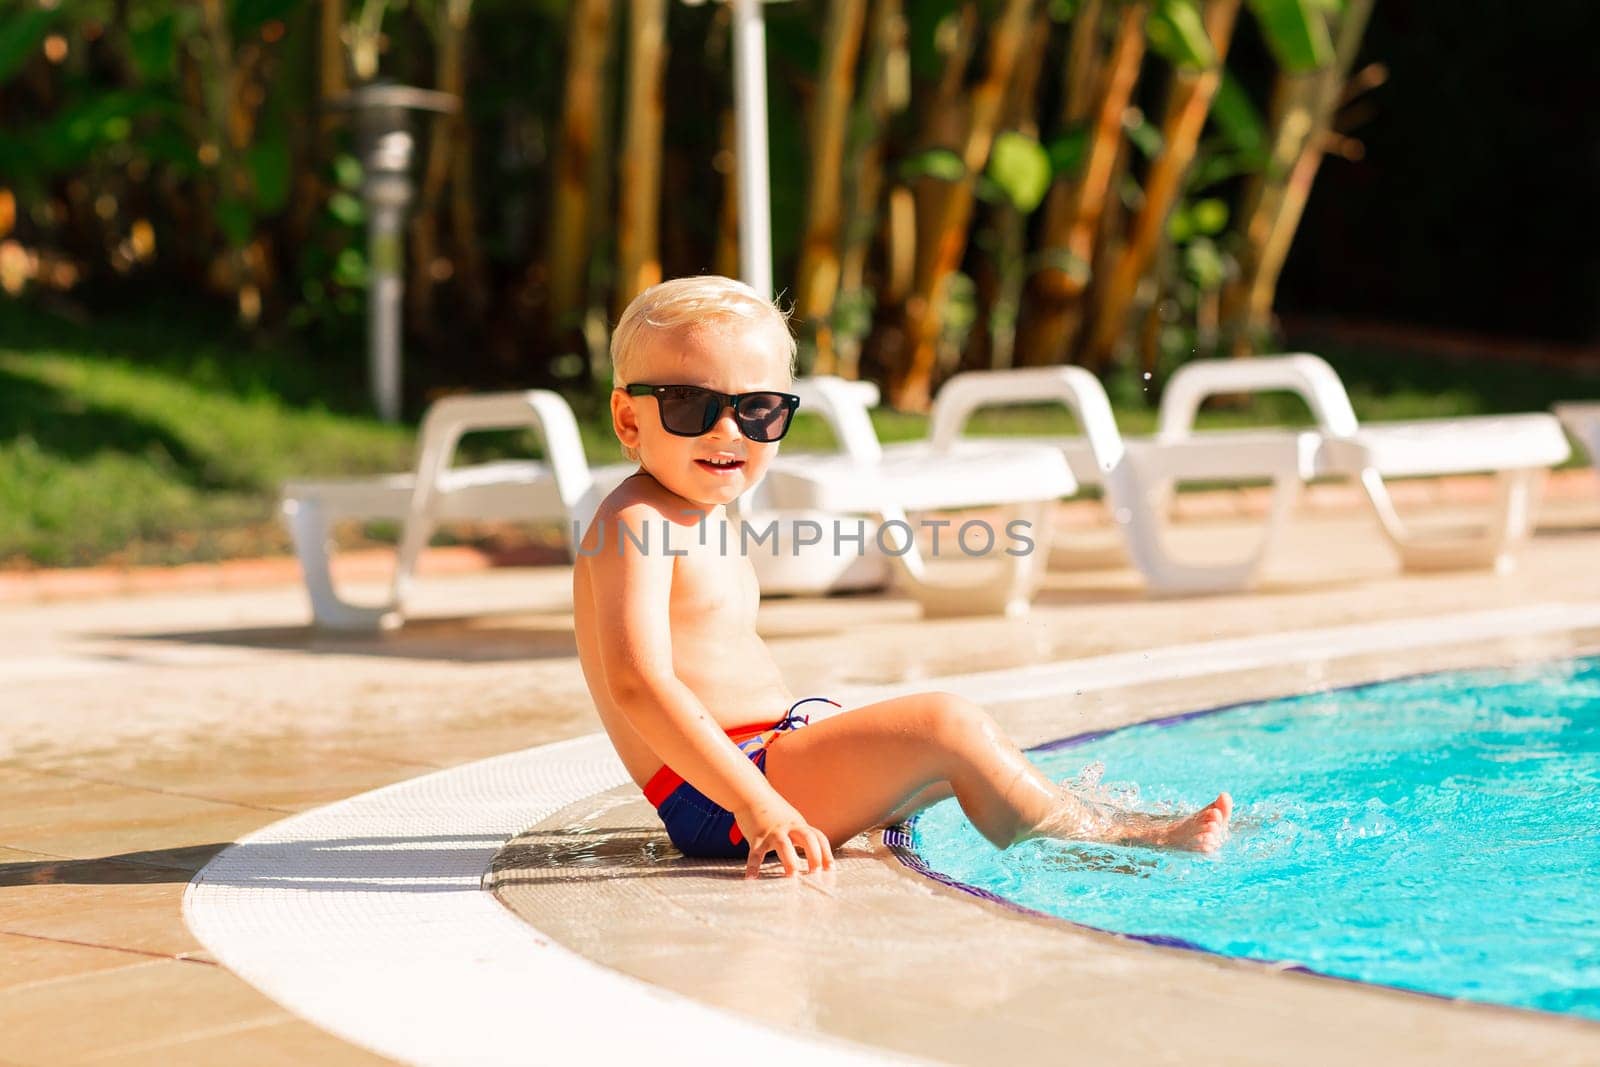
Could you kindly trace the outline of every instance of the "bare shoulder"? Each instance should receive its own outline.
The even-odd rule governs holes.
[[[619,524],[637,528],[645,523],[663,518],[674,513],[676,508],[681,507],[681,500],[649,477],[630,477],[616,487],[599,505],[588,532],[591,537],[600,526],[614,527]]]
[[[602,501],[582,539],[579,562],[606,569],[617,567],[631,570],[635,564],[620,561],[665,558],[669,565],[671,560],[651,550],[652,540],[659,540],[661,527],[675,520],[684,508],[684,501],[647,476],[628,478]]]

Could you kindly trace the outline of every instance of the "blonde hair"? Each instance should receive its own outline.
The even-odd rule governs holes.
[[[631,384],[639,356],[650,332],[667,332],[741,320],[753,324],[766,323],[776,327],[785,339],[785,370],[792,379],[797,346],[789,326],[788,313],[746,283],[720,275],[702,275],[667,280],[643,290],[627,306],[613,331],[610,349],[614,389]],[[623,445],[623,453],[634,462],[639,458],[634,450]]]
[[[659,283],[643,291],[629,303],[612,333],[611,354],[614,388],[632,384],[632,374],[647,331],[667,331],[735,320],[757,323],[765,320],[778,328],[786,340],[787,372],[792,376],[797,347],[789,328],[787,313],[744,282],[718,275],[702,275],[675,279]]]

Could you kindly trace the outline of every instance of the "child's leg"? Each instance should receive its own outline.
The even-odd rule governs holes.
[[[984,837],[1002,848],[1029,837],[1046,835],[1065,839],[1134,842],[1210,851],[1221,845],[1232,804],[1225,794],[1201,811],[1183,818],[1163,818],[1092,806],[1045,778],[977,705],[949,694],[931,693],[892,699],[824,719],[772,743],[766,765],[769,782],[835,844],[952,792]]]

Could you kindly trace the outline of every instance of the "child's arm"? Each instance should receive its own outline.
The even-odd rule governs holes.
[[[762,773],[729,739],[692,690],[678,679],[673,666],[669,610],[674,558],[665,554],[640,551],[641,532],[661,515],[647,504],[634,502],[596,521],[616,524],[602,543],[612,546],[591,558],[591,576],[605,677],[611,700],[654,753],[706,796],[732,813],[750,845],[749,873],[756,873],[767,852],[775,850],[789,875],[799,870],[796,846],[805,853],[810,871],[833,865],[828,840],[775,791]],[[623,525],[635,534],[633,541],[622,534]]]

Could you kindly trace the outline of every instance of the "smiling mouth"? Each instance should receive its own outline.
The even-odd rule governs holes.
[[[710,460],[698,459],[694,462],[704,470],[720,474],[726,474],[736,472],[742,469],[745,464],[743,460],[733,459]]]

